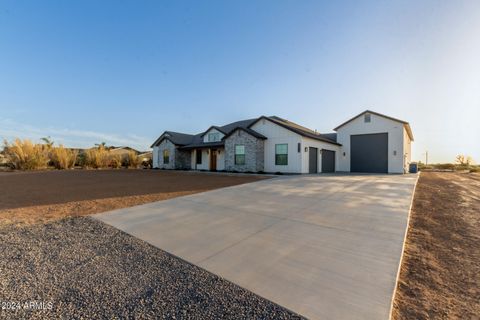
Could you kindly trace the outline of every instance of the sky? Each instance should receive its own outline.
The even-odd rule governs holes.
[[[127,145],[145,151],[164,130],[199,133],[211,126],[266,115],[276,115],[325,133],[356,114],[368,109],[410,122],[414,135],[413,160],[424,160],[427,150],[430,162],[452,162],[457,154],[468,154],[480,163],[480,1],[266,1],[20,1],[0,0],[0,138],[11,140],[16,137],[36,140],[49,135],[55,142],[74,147],[88,147],[103,141],[110,145]]]

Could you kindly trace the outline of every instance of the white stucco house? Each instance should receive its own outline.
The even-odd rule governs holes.
[[[336,133],[322,134],[292,122],[275,116],[267,116],[239,121],[222,126],[212,126],[203,132],[196,134],[189,134],[170,131],[165,131],[153,144],[153,168],[246,172],[318,173],[335,172],[407,173],[411,157],[411,146],[413,135],[409,123],[375,112],[366,110],[335,128]]]

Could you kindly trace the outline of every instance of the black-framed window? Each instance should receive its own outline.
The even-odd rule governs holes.
[[[164,164],[168,164],[169,163],[170,153],[169,155],[169,151],[170,150],[167,149],[163,150],[163,162]]]
[[[243,145],[235,145],[235,165],[245,165],[245,146]]]
[[[196,164],[202,164],[202,153],[201,149],[197,149],[196,152]]]
[[[288,144],[276,144],[275,147],[275,165],[288,165]]]

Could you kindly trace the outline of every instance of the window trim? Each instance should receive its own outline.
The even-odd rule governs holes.
[[[288,164],[288,143],[282,143],[280,144],[275,144],[275,165],[278,166],[287,166]],[[280,146],[286,146],[286,153],[277,153],[277,148]],[[283,160],[281,164],[280,158],[281,159],[284,158],[285,162],[283,164]],[[278,157],[281,156],[283,157]]]
[[[245,153],[246,155],[245,145],[243,144],[235,144],[234,147],[234,164],[237,165],[244,165],[246,164],[246,160]],[[243,147],[243,153],[237,153],[237,147]],[[238,161],[239,159],[243,159],[242,161]]]

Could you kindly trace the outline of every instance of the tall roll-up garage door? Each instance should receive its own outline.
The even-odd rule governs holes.
[[[388,133],[381,133],[377,134],[351,135],[350,148],[351,146],[351,172],[380,173],[388,173]]]

